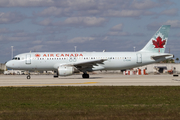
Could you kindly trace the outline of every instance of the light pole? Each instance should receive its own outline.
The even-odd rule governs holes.
[[[76,50],[77,46],[74,46],[75,50],[76,53]]]
[[[11,46],[12,50],[12,54],[11,59],[13,59],[13,46]]]
[[[134,52],[135,52],[135,48],[137,47],[132,47],[134,48]]]
[[[13,59],[13,46],[11,46],[12,50],[12,57],[11,55],[12,58],[10,59]],[[12,74],[15,74],[13,72],[13,68],[12,70]]]

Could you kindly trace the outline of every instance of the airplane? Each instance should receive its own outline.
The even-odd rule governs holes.
[[[22,70],[41,70],[46,71],[51,70],[55,72],[57,74],[53,76],[55,77],[62,76],[66,76],[73,75],[73,73],[78,72],[83,72],[82,77],[83,78],[89,78],[89,76],[88,72],[103,70],[121,70],[128,69],[145,65],[162,61],[168,59],[175,57],[174,56],[174,55],[169,53],[165,53],[165,50],[168,38],[168,34],[170,27],[170,25],[162,25],[152,38],[149,41],[140,51],[134,52],[39,52],[25,53],[17,55],[11,60],[6,63],[7,68]],[[31,78],[30,74],[27,74],[27,79]]]

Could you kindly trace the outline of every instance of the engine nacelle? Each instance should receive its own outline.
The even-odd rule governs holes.
[[[58,72],[59,76],[68,76],[73,74],[74,70],[74,68],[73,67],[65,66],[61,66],[58,68]]]

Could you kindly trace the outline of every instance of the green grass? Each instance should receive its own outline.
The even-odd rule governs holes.
[[[115,87],[111,86],[109,87],[105,86],[99,87],[94,86],[92,87],[0,87],[0,120],[9,119],[28,120],[32,119],[35,120],[44,119],[42,120],[51,119],[55,120],[58,119],[62,120],[67,119],[72,119],[85,120],[89,119],[94,120],[100,120],[105,119],[109,120],[113,119],[121,119],[146,120],[172,120],[179,120],[180,116],[180,87],[146,87],[148,86],[140,87],[135,87],[131,86],[127,87]]]

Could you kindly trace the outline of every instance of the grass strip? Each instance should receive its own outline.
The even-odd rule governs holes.
[[[76,87],[70,86],[72,87],[6,87],[0,88],[0,119],[12,119],[16,120],[23,119],[35,119],[33,120],[40,119],[76,119],[80,120],[89,119],[95,120],[108,119],[129,119],[138,120],[155,119],[153,120],[169,119],[178,120],[180,117],[180,87],[176,86],[147,86],[110,86]]]

